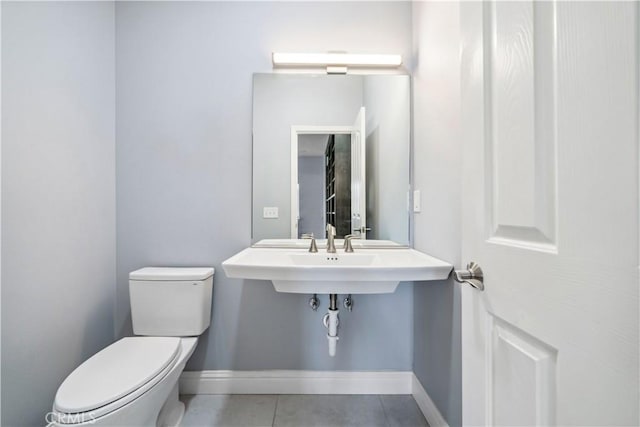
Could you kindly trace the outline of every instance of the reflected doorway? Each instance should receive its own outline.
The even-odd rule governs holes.
[[[364,108],[360,108],[353,126],[291,126],[291,238],[300,238],[305,234],[312,234],[317,238],[326,238],[326,225],[331,223],[336,229],[336,238],[343,238],[350,233],[366,240],[366,206],[365,161],[364,132]]]
[[[336,229],[336,238],[342,238],[352,232],[351,191],[351,136],[347,134],[305,134],[298,137],[298,198],[299,202],[298,219],[298,238],[305,234],[312,234],[318,238],[326,238],[326,224],[332,224]]]

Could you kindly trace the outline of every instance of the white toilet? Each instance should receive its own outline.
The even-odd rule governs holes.
[[[197,337],[210,326],[213,278],[214,268],[168,268],[148,267],[130,273],[129,283],[133,330],[135,337],[123,338],[97,353],[78,367],[69,375],[58,389],[50,418],[51,426],[178,426],[184,413],[184,404],[178,400],[178,379],[197,344]]]

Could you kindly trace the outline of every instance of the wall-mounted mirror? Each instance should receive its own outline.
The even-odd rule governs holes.
[[[408,210],[410,130],[410,81],[407,75],[317,75],[295,74],[254,74],[253,98],[253,241],[270,238],[298,238],[307,233],[312,233],[318,238],[325,238],[326,224],[332,224],[336,229],[338,239],[348,234],[355,234],[364,239],[392,240],[404,244],[409,244],[409,214]]]

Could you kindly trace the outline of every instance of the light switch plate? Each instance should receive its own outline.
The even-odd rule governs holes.
[[[272,219],[280,218],[279,217],[278,207],[263,207],[263,218]]]
[[[417,213],[421,212],[421,194],[420,190],[415,190],[413,193],[413,213]]]

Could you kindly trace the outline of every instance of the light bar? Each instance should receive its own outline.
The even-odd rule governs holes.
[[[292,66],[327,67],[338,66],[344,67],[348,66],[359,67],[387,67],[391,68],[398,67],[402,64],[402,59],[401,55],[389,54],[359,54],[337,53],[281,53],[273,52],[272,57],[274,66]]]

